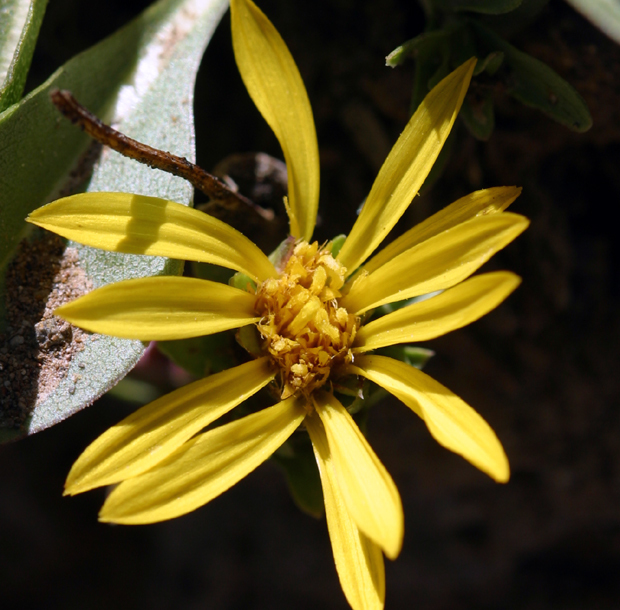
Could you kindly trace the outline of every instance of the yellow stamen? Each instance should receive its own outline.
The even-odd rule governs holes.
[[[280,276],[266,280],[258,289],[255,310],[262,320],[256,325],[264,341],[264,347],[281,371],[282,399],[286,398],[299,391],[309,394],[327,381],[334,368],[352,361],[351,347],[359,325],[359,319],[340,306],[338,301],[346,275],[346,268],[336,261],[328,250],[319,248],[318,242],[310,244],[301,240],[294,248]]]

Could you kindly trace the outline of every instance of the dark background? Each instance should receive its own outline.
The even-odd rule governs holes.
[[[514,44],[551,65],[585,97],[595,121],[589,133],[575,134],[497,92],[496,131],[488,143],[475,142],[460,125],[452,157],[442,178],[428,195],[417,199],[399,226],[404,229],[470,191],[488,186],[521,185],[524,193],[511,208],[531,218],[531,228],[490,262],[486,269],[509,268],[523,277],[523,285],[500,309],[465,329],[429,343],[437,353],[425,370],[473,405],[495,429],[509,454],[513,475],[508,485],[498,485],[434,442],[420,421],[396,401],[380,405],[371,413],[369,439],[399,486],[407,518],[402,556],[387,565],[387,609],[620,609],[620,422],[617,342],[620,336],[618,214],[620,187],[620,49],[562,2],[552,1],[537,20],[513,39]],[[347,608],[333,565],[325,523],[305,516],[293,504],[277,467],[270,462],[209,505],[183,518],[153,526],[127,527],[98,524],[96,516],[105,492],[100,489],[74,498],[61,497],[64,479],[73,461],[87,444],[134,407],[106,397],[54,429],[0,448],[0,608],[169,608],[190,609]],[[315,113],[321,154],[323,223],[317,234],[319,240],[347,230],[380,165],[407,120],[413,64],[386,69],[383,57],[399,44],[423,30],[423,16],[414,0],[264,0],[261,4],[287,42],[302,72]],[[260,150],[279,155],[277,143],[246,95],[233,63],[227,15],[208,49],[198,81],[196,99],[198,161],[208,169],[229,153]],[[28,87],[36,86],[67,59],[117,29],[147,4],[134,1],[106,0],[93,9],[79,0],[51,0]]]

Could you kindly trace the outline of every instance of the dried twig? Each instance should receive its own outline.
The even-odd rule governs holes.
[[[271,211],[263,209],[239,193],[235,192],[217,178],[184,158],[146,145],[126,136],[107,125],[78,102],[69,91],[54,89],[50,94],[52,101],[64,116],[98,142],[129,158],[180,177],[188,181],[197,189],[219,204],[234,210],[250,208],[264,220],[270,221],[273,217]]]

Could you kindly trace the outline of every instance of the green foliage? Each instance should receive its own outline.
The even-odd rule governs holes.
[[[507,13],[513,11],[522,4],[522,0],[434,0],[433,5],[438,9],[443,11],[464,12],[471,12],[483,14],[495,15]]]
[[[38,35],[45,11],[47,0],[0,0],[0,112],[20,100],[23,91]]]
[[[525,105],[538,109],[554,120],[577,132],[583,132],[591,127],[592,119],[584,101],[574,88],[547,65],[515,48],[500,35],[500,31],[513,31],[519,26],[524,27],[545,2],[540,0],[428,0],[426,4],[428,20],[427,31],[401,45],[386,57],[387,66],[395,67],[410,57],[416,60],[416,69],[412,99],[412,112],[416,109],[429,90],[451,71],[472,56],[476,56],[478,60],[471,87],[461,109],[461,118],[468,129],[477,139],[486,140],[492,135],[495,123],[494,99],[498,92],[505,92]]]
[[[592,126],[592,119],[583,99],[568,83],[544,63],[520,51],[480,24],[471,22],[481,46],[489,51],[501,51],[505,56],[504,66],[506,67],[505,80],[509,94],[526,105],[537,108],[558,122],[577,132],[587,131]]]
[[[97,114],[114,121],[121,131],[152,146],[163,148],[192,159],[195,155],[192,100],[195,76],[205,47],[228,5],[225,0],[197,3],[192,0],[160,0],[121,30],[65,64],[40,87],[0,115],[0,140],[3,144],[0,154],[0,199],[3,203],[0,212],[0,269],[2,276],[18,243],[27,233],[25,218],[30,211],[57,197],[68,185],[68,176],[89,144],[89,138],[61,117],[50,101],[49,93],[52,88],[69,89],[81,103]],[[53,425],[91,403],[124,376],[136,363],[145,348],[140,342],[100,336],[86,343],[85,348],[73,358],[70,370],[52,394],[35,408],[20,434],[29,434]],[[193,190],[185,181],[148,168],[106,150],[96,164],[86,191],[122,191],[161,197],[188,204],[192,201]],[[128,278],[182,272],[182,263],[165,259],[115,254],[77,245],[80,263],[95,287]],[[71,378],[78,373],[82,383],[74,384]]]

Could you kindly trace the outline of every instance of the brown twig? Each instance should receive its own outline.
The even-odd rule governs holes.
[[[235,209],[249,207],[265,220],[270,220],[269,211],[258,206],[239,193],[235,192],[217,178],[184,158],[146,145],[126,136],[107,125],[78,102],[69,91],[54,89],[50,94],[52,101],[64,116],[98,142],[129,158],[185,179],[211,199]]]

